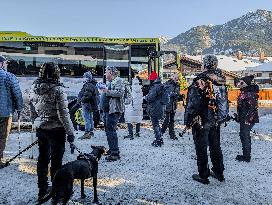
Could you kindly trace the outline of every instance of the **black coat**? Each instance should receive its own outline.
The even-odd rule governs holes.
[[[176,110],[177,109],[177,105],[178,99],[180,95],[180,88],[179,84],[174,81],[171,79],[166,82],[165,83],[164,85],[169,94],[170,98],[170,100],[168,104],[166,106],[166,112],[172,112]]]
[[[218,86],[223,85],[226,83],[225,78],[222,74],[221,70],[220,69],[216,69],[214,70],[210,70],[203,72],[196,77],[191,85],[189,86],[188,91],[184,116],[184,124],[188,126],[193,123],[193,119],[197,116],[199,116],[201,120],[201,123],[204,124],[208,123],[213,124],[217,121],[216,116],[217,113],[214,113],[209,107],[209,100],[211,100],[207,98],[207,94],[205,90],[200,89],[198,85],[198,80],[202,80],[205,82],[208,80],[212,81],[214,85]]]
[[[257,123],[259,122],[258,109],[258,95],[259,89],[258,85],[250,85],[248,86],[240,89],[241,92],[239,96],[238,97],[238,102],[237,106],[238,118],[239,122],[243,123],[246,122],[252,124]]]
[[[93,79],[85,82],[81,90],[78,95],[78,102],[82,104],[90,103],[92,111],[94,111],[98,109],[98,106],[99,92],[96,86],[97,82],[97,81]]]
[[[150,117],[155,117],[159,119],[163,119],[165,112],[165,110],[166,106],[161,104],[160,100],[162,92],[163,84],[162,86],[161,82],[159,78],[158,79],[154,81],[150,88],[148,95],[144,98],[147,102],[147,111]]]

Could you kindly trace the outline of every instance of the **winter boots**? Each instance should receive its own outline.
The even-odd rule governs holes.
[[[134,140],[133,135],[129,134],[125,136],[124,135],[124,139],[128,139],[133,140],[133,138]]]
[[[140,137],[140,133],[138,132],[136,132],[134,136],[136,137]]]
[[[51,197],[52,188],[53,187],[49,186],[46,188],[41,188],[39,189],[38,198],[38,204],[42,204],[48,201]]]
[[[236,158],[236,160],[241,162],[242,161],[246,162],[250,162],[251,158],[249,155],[249,157],[242,155],[237,155]]]
[[[208,178],[203,178],[201,177],[197,174],[193,174],[192,176],[193,180],[194,180],[203,184],[209,184],[210,182]]]
[[[155,147],[161,147],[164,143],[162,138],[158,140],[157,139],[153,141],[151,145]]]
[[[108,162],[116,161],[120,159],[120,155],[118,154],[111,154],[105,158]]]
[[[95,134],[91,131],[92,132],[85,132],[83,136],[78,138],[78,139],[82,140],[87,139],[91,139],[94,135]]]
[[[210,173],[210,177],[211,176],[221,182],[224,182],[225,180],[224,175],[223,174],[219,174],[215,172],[211,171]]]

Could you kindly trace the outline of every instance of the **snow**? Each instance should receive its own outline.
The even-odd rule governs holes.
[[[191,134],[186,133],[185,136],[177,141],[170,140],[167,134],[164,137],[165,145],[160,148],[151,147],[151,143],[154,139],[154,135],[151,128],[150,123],[146,122],[141,131],[141,137],[133,140],[123,139],[127,131],[123,129],[118,129],[119,143],[121,154],[121,160],[116,162],[106,162],[104,158],[99,161],[98,188],[99,199],[102,204],[169,204],[190,205],[194,204],[211,205],[217,204],[224,205],[239,204],[237,205],[272,204],[272,158],[271,154],[272,146],[272,115],[261,116],[261,123],[257,124],[254,129],[257,134],[253,134],[252,149],[252,162],[248,163],[235,161],[235,156],[242,151],[239,136],[239,125],[234,122],[230,122],[227,127],[222,127],[221,142],[224,158],[226,182],[221,183],[210,177],[211,184],[207,185],[202,185],[192,180],[191,175],[197,172],[197,167],[195,157],[195,152]],[[37,194],[37,181],[36,170],[37,147],[34,148],[34,160],[27,159],[31,151],[24,153],[21,160],[17,160],[8,167],[0,170],[0,204],[20,205],[29,204],[34,204]],[[107,147],[106,137],[103,130],[96,130],[94,139],[82,141],[76,140],[75,144],[83,151],[87,153],[91,151],[90,145],[103,145]],[[5,152],[5,156],[10,157],[15,155],[18,150],[18,134],[15,130],[10,136],[7,147]],[[31,132],[23,132],[20,137],[22,148],[31,143]],[[64,159],[64,163],[76,159],[76,155],[71,155],[68,144]],[[92,187],[89,180],[86,185],[86,191],[88,196],[87,200],[91,201],[93,196]],[[74,188],[73,200],[76,201],[80,198],[80,188],[77,184]],[[176,131],[179,132],[183,129],[182,122],[176,121]],[[77,137],[81,136],[84,133],[78,132]],[[80,202],[75,204],[84,204]]]

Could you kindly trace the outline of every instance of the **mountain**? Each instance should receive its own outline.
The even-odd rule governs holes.
[[[204,25],[195,27],[187,31],[168,41],[164,47],[168,50],[178,50],[183,53],[192,54],[200,53],[202,49],[204,54],[210,53],[221,54],[231,54],[239,50],[248,55],[254,54],[258,54],[260,47],[265,51],[266,55],[272,56],[272,12],[265,10],[260,10],[260,9],[255,12],[250,12],[243,16],[239,18],[230,21],[222,25]]]

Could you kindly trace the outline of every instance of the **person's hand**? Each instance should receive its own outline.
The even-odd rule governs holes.
[[[67,141],[72,144],[74,142],[75,136],[73,135],[68,135],[67,137]]]

